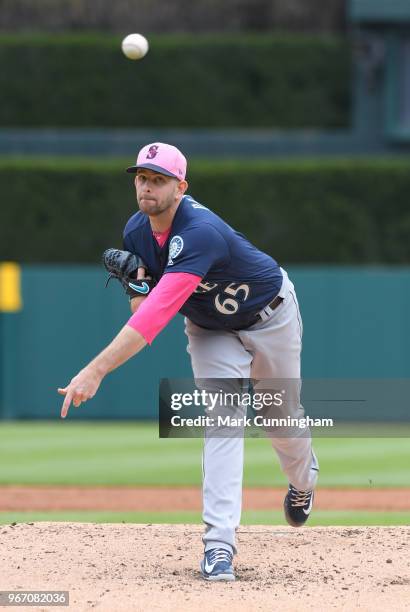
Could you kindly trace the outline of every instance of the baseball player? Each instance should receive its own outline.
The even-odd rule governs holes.
[[[157,142],[146,146],[139,152],[136,163],[126,171],[135,174],[136,197],[140,210],[130,218],[124,229],[124,251],[109,250],[105,255],[106,267],[123,282],[130,299],[132,316],[110,344],[58,393],[65,395],[60,416],[65,419],[72,402],[76,407],[94,396],[105,376],[152,342],[178,311],[185,316],[185,328],[194,376],[212,387],[212,380],[223,379],[224,389],[240,392],[244,379],[253,380],[255,389],[267,379],[300,379],[300,363],[302,324],[294,287],[287,274],[271,257],[259,250],[218,216],[187,194],[186,159],[178,149],[171,145]],[[236,552],[235,532],[240,522],[241,509],[244,436],[205,436],[203,454],[203,486],[204,556],[200,567],[205,580],[234,580],[233,556]],[[285,518],[295,528],[304,524],[310,514],[318,472],[318,463],[312,448],[309,429],[301,429],[293,437],[269,435],[290,484],[284,502]],[[293,385],[293,401],[299,407],[300,385]]]

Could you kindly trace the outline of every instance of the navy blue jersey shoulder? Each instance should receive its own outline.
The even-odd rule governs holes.
[[[200,326],[211,329],[238,329],[243,327],[254,318],[255,314],[270,302],[279,292],[282,282],[282,272],[276,261],[258,249],[247,240],[244,235],[236,231],[217,215],[188,195],[182,199],[174,218],[169,238],[164,246],[160,248],[152,233],[148,217],[139,211],[129,219],[124,231],[124,249],[133,252],[141,257],[156,280],[166,273],[183,272],[200,276],[202,280],[199,286],[179,311]]]

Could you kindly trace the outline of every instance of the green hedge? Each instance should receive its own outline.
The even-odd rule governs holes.
[[[151,48],[145,59],[136,62],[125,59],[120,49],[121,36],[94,35],[71,36],[0,35],[0,126],[131,127],[135,128],[150,127],[181,128],[204,127],[281,127],[286,128],[317,127],[328,128],[348,125],[350,100],[350,63],[348,46],[342,39],[300,36],[224,36],[218,35],[196,36],[178,35],[149,37]]]
[[[282,263],[311,263],[364,264],[369,263],[410,264],[410,209],[408,203],[410,188],[410,160],[370,160],[353,160],[269,162],[196,162],[191,164],[189,174],[191,195],[220,214],[237,229],[244,232],[257,246],[267,251]],[[132,175],[125,174],[124,169],[130,160],[119,160],[102,162],[89,160],[42,161],[4,160],[0,161],[0,189],[3,197],[0,212],[0,261],[9,259],[24,262],[99,262],[102,251],[109,246],[120,246],[123,225],[136,208]]]

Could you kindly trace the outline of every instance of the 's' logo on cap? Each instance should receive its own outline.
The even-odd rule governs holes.
[[[155,158],[158,152],[158,145],[152,145],[149,149],[146,157],[147,159],[151,159]]]

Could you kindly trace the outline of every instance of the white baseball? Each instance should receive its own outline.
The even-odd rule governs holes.
[[[127,36],[123,39],[121,46],[123,52],[126,57],[133,60],[137,60],[143,58],[146,54],[149,48],[149,44],[146,38],[140,34],[135,33]]]

